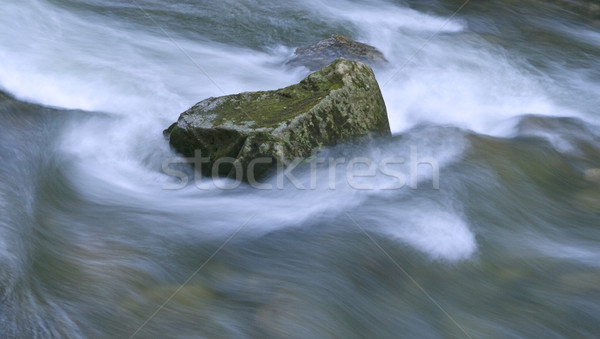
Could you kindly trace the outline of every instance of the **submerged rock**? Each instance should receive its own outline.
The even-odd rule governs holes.
[[[385,105],[378,84],[370,67],[362,63],[340,59],[303,79],[299,84],[272,91],[249,92],[207,99],[198,103],[180,115],[179,119],[165,131],[173,148],[186,156],[194,156],[197,149],[203,157],[209,157],[201,167],[203,174],[225,176],[239,175],[239,168],[246,175],[249,164],[258,178],[277,161],[287,164],[296,158],[309,156],[316,149],[329,144],[372,133],[379,135],[391,135]],[[260,158],[260,164],[251,161]],[[244,181],[249,179],[243,174]]]
[[[294,57],[287,62],[288,65],[295,66],[304,66],[313,71],[317,70],[327,65],[338,58],[344,58],[348,60],[363,62],[373,67],[387,63],[386,59],[382,53],[374,47],[363,43],[357,42],[339,34],[335,34],[330,37],[308,46],[303,46],[296,49]]]
[[[584,177],[587,181],[595,183],[600,184],[600,168],[594,168],[590,169],[587,169],[584,173]]]
[[[600,20],[600,5],[597,0],[541,0],[544,2],[548,2],[553,3],[561,7],[571,11],[575,13],[594,20]]]

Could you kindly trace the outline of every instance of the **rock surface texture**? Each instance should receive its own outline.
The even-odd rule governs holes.
[[[287,165],[296,158],[309,156],[322,146],[369,134],[391,135],[384,102],[378,84],[370,67],[362,63],[340,59],[312,74],[295,85],[272,91],[249,92],[207,99],[198,103],[180,115],[179,119],[165,131],[172,148],[186,156],[194,156],[196,150],[200,150],[202,157],[209,157],[202,167],[202,172],[209,175],[232,176],[232,169],[242,169],[246,180],[246,173],[252,160],[262,158],[261,163],[252,162],[253,177],[259,177],[276,163],[268,164],[266,160],[275,160]],[[235,159],[235,162],[220,160],[224,158]]]
[[[372,46],[352,40],[342,35],[335,34],[330,37],[308,46],[304,46],[296,48],[295,55],[286,64],[293,66],[304,66],[313,71],[317,70],[327,65],[338,58],[343,58],[349,60],[362,62],[373,67],[385,64],[387,60],[381,52]]]

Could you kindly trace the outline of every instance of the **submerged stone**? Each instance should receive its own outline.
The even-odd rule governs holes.
[[[236,176],[242,170],[244,180],[248,180],[247,171],[251,167],[254,177],[260,177],[278,161],[286,165],[298,157],[307,157],[322,146],[369,134],[391,135],[385,105],[377,82],[371,68],[362,63],[340,59],[303,79],[299,84],[272,91],[249,92],[208,99],[200,102],[181,114],[178,120],[165,131],[171,146],[177,151],[188,157],[197,155],[196,151],[200,151],[201,156],[207,158],[200,168],[205,175]]]
[[[595,20],[600,20],[600,5],[597,0],[543,0],[544,2],[548,2],[553,3],[561,7],[588,18]]]
[[[373,67],[385,64],[387,61],[383,54],[373,46],[355,41],[339,34],[335,34],[330,37],[308,46],[298,47],[295,52],[294,57],[287,62],[288,65],[295,66],[304,66],[313,71],[317,70],[327,65],[338,58],[343,58],[349,60],[363,62]]]
[[[600,168],[594,168],[590,169],[587,169],[584,173],[584,178],[588,181],[595,183],[600,184]]]

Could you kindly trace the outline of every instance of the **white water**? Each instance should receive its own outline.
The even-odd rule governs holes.
[[[278,88],[296,82],[307,74],[306,70],[286,68],[283,64],[294,48],[273,44],[266,52],[234,47],[202,39],[184,39],[148,18],[143,10],[138,10],[144,26],[91,13],[73,13],[42,1],[8,1],[4,5],[5,19],[1,24],[2,37],[0,55],[3,66],[0,70],[0,86],[20,98],[47,105],[117,114],[113,119],[76,124],[65,137],[62,150],[80,158],[81,172],[93,177],[79,179],[89,186],[96,182],[130,190],[134,197],[142,186],[154,188],[169,179],[156,172],[160,161],[170,154],[160,132],[185,109],[203,98],[242,91]],[[582,112],[557,104],[543,88],[553,84],[547,77],[532,74],[525,62],[475,36],[467,34],[467,24],[461,20],[434,16],[382,2],[365,5],[340,1],[332,3],[309,2],[303,5],[309,7],[320,6],[319,14],[328,19],[351,23],[357,30],[356,37],[383,50],[393,66],[377,72],[388,109],[392,131],[397,133],[423,122],[457,126],[492,135],[510,134],[514,116],[526,114],[584,116]],[[433,33],[438,34],[423,48],[423,44]]]
[[[294,49],[275,44],[266,52],[233,47],[210,41],[183,39],[157,25],[140,10],[139,14],[145,21],[144,31],[134,24],[96,16],[75,14],[41,1],[9,1],[5,6],[6,19],[1,23],[2,37],[0,86],[22,99],[47,105],[117,114],[114,118],[76,122],[62,144],[63,151],[79,159],[77,182],[82,183],[88,192],[96,186],[101,190],[94,199],[112,195],[110,187],[126,196],[149,196],[142,190],[145,186],[152,191],[172,179],[156,171],[163,159],[171,156],[160,132],[183,111],[194,103],[207,97],[250,90],[279,88],[296,82],[309,73],[301,68],[291,69],[282,64]],[[460,125],[483,132],[491,131],[498,121],[525,112],[549,113],[551,105],[548,99],[534,92],[525,97],[519,92],[532,81],[518,75],[519,70],[511,66],[507,60],[493,56],[490,51],[461,51],[461,45],[451,49],[443,39],[431,43],[412,64],[401,70],[390,68],[377,73],[381,80],[396,75],[383,89],[393,132],[400,132],[422,121]],[[348,21],[359,27],[358,36],[382,49],[390,60],[391,65],[399,65],[417,49],[425,37],[443,27],[442,33],[460,33],[466,25],[459,20],[452,21],[383,3],[368,5],[328,4],[321,14],[332,20]],[[302,217],[314,214],[314,207],[299,211],[297,206],[315,194],[291,192],[276,196],[256,205],[272,207],[301,224]],[[172,209],[176,206],[182,211],[198,203],[190,194],[201,200],[207,197],[202,192],[158,193],[149,204]],[[319,210],[345,209],[337,201],[348,194],[339,189],[333,193],[321,193],[330,204],[319,204]],[[525,109],[519,104],[525,99],[530,102],[532,96],[541,110]],[[491,81],[479,68],[492,66],[497,80]],[[239,216],[231,216],[231,220],[222,221],[231,228],[237,227]],[[517,79],[513,87],[494,94],[504,84],[513,81]],[[457,59],[452,67],[447,66],[449,57]],[[390,14],[382,23],[379,19],[385,13]],[[471,71],[469,63],[480,66]],[[494,107],[500,101],[510,103]],[[285,212],[286,206],[297,212]],[[215,204],[228,204],[226,199]]]
[[[152,20],[140,9],[138,14],[145,26],[109,17],[101,17],[88,12],[74,13],[39,0],[9,1],[4,5],[5,18],[2,22],[2,39],[0,85],[20,98],[47,105],[113,113],[171,121],[192,104],[204,98],[242,91],[277,88],[296,82],[307,74],[305,70],[285,68],[282,64],[293,51],[293,46],[283,46],[273,43],[267,51],[259,51],[234,47],[207,40],[200,36],[195,39],[185,39]],[[434,16],[382,2],[364,5],[340,1],[331,3],[309,2],[303,6],[323,8],[319,12],[324,18],[351,23],[357,30],[356,37],[383,50],[393,67],[378,71],[377,76],[382,84],[393,130],[400,132],[422,121],[459,125],[483,133],[494,133],[497,125],[511,117],[526,114],[556,115],[567,116],[584,114],[557,104],[544,89],[555,85],[551,79],[533,73],[524,60],[469,33],[467,24],[461,20]],[[432,34],[436,34],[428,44],[422,47]],[[577,86],[597,85],[591,81]]]

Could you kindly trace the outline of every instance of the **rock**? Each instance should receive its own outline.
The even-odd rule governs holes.
[[[593,169],[588,169],[585,171],[584,172],[584,178],[588,181],[595,183],[600,184],[600,168],[591,168]]]
[[[348,60],[363,62],[373,67],[385,64],[387,60],[381,52],[372,46],[352,40],[342,35],[335,34],[330,37],[308,46],[298,47],[295,52],[295,56],[287,62],[288,65],[295,66],[304,66],[313,71],[317,70],[327,65],[338,58],[344,58]]]
[[[252,164],[254,176],[259,178],[275,164],[274,160],[287,164],[299,157],[307,157],[322,146],[369,134],[391,135],[384,102],[378,84],[370,67],[362,63],[340,59],[303,79],[299,84],[272,91],[249,92],[208,99],[200,102],[181,114],[177,122],[170,126],[164,133],[169,136],[170,145],[177,151],[188,157],[193,157],[198,149],[202,156],[210,158],[200,168],[205,175],[233,176],[238,175],[239,169],[243,170],[243,180],[247,180],[247,170],[251,160],[261,158],[267,159],[273,163]],[[230,158],[230,162],[221,160],[217,162],[221,158]]]
[[[254,316],[255,323],[262,328],[271,338],[302,338],[315,337],[314,331],[318,328],[304,326],[314,320],[315,313],[318,312],[308,302],[307,298],[300,295],[292,290],[281,289],[273,297],[271,301],[267,304],[258,308]],[[322,335],[316,337],[326,337],[326,333],[321,333]]]

